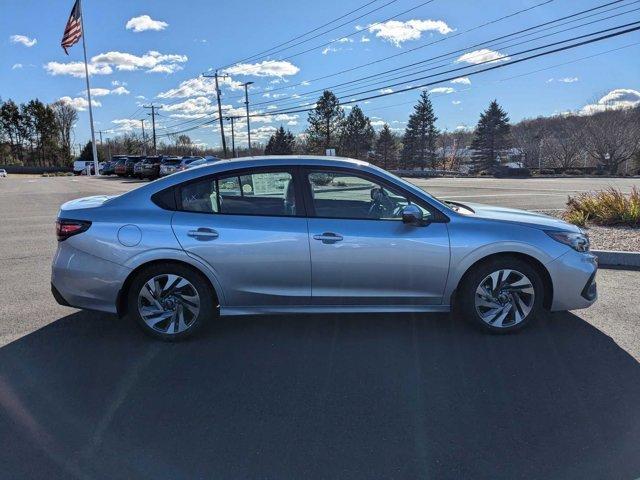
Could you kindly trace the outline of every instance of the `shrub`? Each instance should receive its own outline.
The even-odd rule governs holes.
[[[581,170],[577,169],[568,169],[563,173],[566,175],[582,175],[585,173]]]
[[[546,168],[542,168],[539,173],[542,175],[551,175],[555,174],[555,171],[552,169]]]
[[[582,193],[575,197],[569,197],[566,209],[562,217],[569,222],[580,226],[590,222],[600,225],[617,225],[640,226],[640,190],[633,186],[631,193],[627,195],[616,189],[612,188],[598,192]]]

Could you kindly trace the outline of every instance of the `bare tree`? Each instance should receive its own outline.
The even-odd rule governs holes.
[[[631,160],[640,152],[640,107],[631,109],[617,110],[609,109],[593,114],[586,119],[585,126],[585,145],[590,155],[594,158],[612,174],[618,173],[620,165]]]
[[[58,101],[51,104],[55,117],[55,121],[58,129],[60,144],[65,156],[68,158],[71,154],[71,133],[74,125],[77,121],[78,117],[77,111],[73,106],[66,102]]]
[[[512,126],[511,133],[515,147],[521,151],[524,159],[523,162],[526,167],[533,168],[544,165],[542,150],[545,138],[548,134],[545,118],[537,118],[535,119],[526,119]]]
[[[543,143],[545,151],[541,153],[544,157],[549,159],[550,164],[557,167],[570,168],[577,166],[582,157],[583,149],[583,139],[582,126],[584,122],[580,117],[574,116],[561,116],[547,119],[548,125],[546,131],[548,135]]]

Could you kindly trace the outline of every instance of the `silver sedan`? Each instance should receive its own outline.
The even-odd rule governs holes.
[[[87,197],[63,204],[57,222],[58,247],[52,270],[52,293],[61,304],[131,316],[151,336],[174,341],[191,335],[218,315],[350,312],[449,312],[454,305],[461,316],[490,332],[512,332],[531,322],[544,309],[555,311],[589,307],[596,299],[596,259],[589,251],[589,239],[579,228],[554,218],[518,210],[474,204],[440,201],[417,187],[381,169],[361,161],[327,157],[255,157],[221,162],[171,175],[116,197]]]

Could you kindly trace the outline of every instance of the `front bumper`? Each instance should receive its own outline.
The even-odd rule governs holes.
[[[596,256],[590,253],[581,253],[571,250],[546,265],[551,277],[553,286],[553,300],[551,306],[551,311],[559,311],[580,309],[590,307],[597,299],[596,275],[598,266]]]
[[[59,243],[53,262],[51,280],[52,293],[57,302],[66,306],[117,313],[117,300],[119,291],[121,287],[131,270],[117,264],[86,253],[71,246],[67,240]]]

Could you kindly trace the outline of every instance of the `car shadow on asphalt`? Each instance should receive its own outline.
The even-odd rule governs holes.
[[[148,338],[129,322],[98,313],[77,311],[0,349],[0,462],[4,478],[210,478],[233,479],[266,478],[492,478],[636,478],[640,473],[640,369],[637,361],[596,328],[571,313],[548,315],[517,335],[488,336],[446,315],[352,315],[225,318],[216,322],[191,341],[168,345]]]

